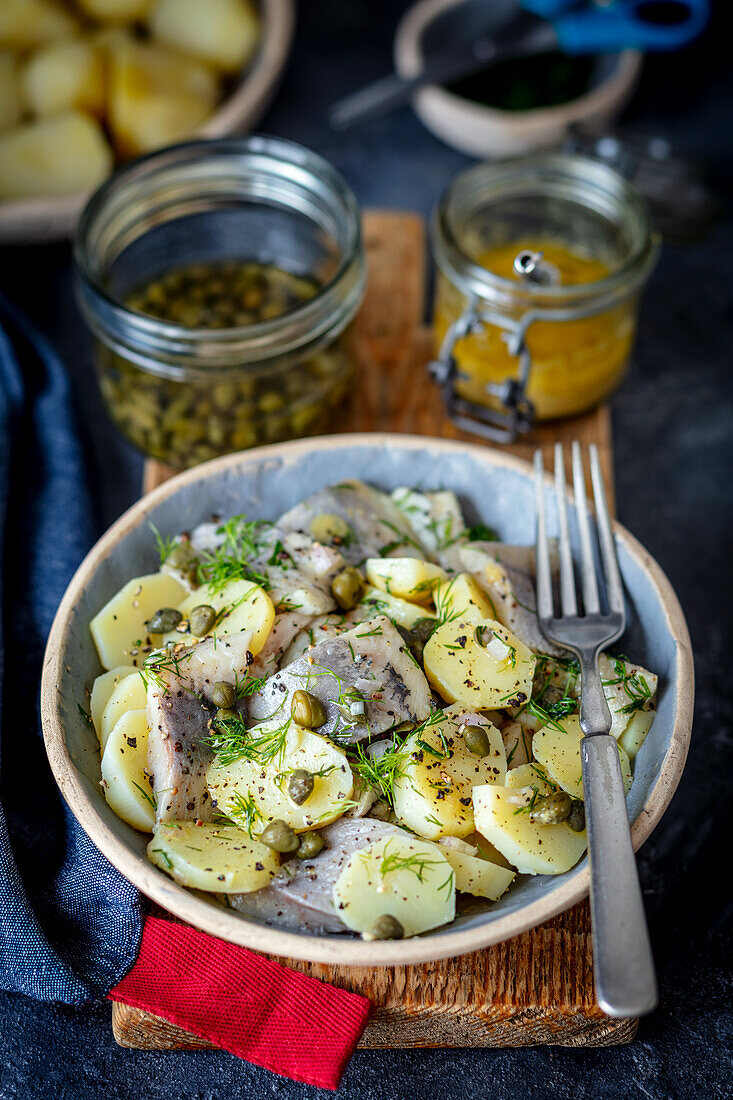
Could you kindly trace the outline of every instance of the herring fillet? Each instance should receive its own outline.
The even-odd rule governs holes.
[[[251,677],[263,678],[273,674],[278,670],[281,659],[297,638],[306,633],[306,629],[313,620],[312,616],[295,611],[277,613],[273,625],[263,647],[257,655],[249,671]]]
[[[376,819],[362,818],[342,818],[319,832],[327,845],[316,858],[302,861],[291,859],[270,885],[256,892],[229,896],[229,905],[247,915],[282,927],[319,933],[349,932],[338,915],[332,899],[333,888],[344,866],[355,852],[386,836],[393,835],[410,835],[396,826]]]
[[[429,556],[417,541],[410,525],[402,511],[389,496],[357,480],[350,480],[317,491],[285,513],[278,521],[277,526],[288,531],[310,534],[312,521],[318,516],[325,514],[338,516],[347,523],[353,534],[338,547],[344,557],[351,565],[360,565],[366,558],[382,556],[424,557]]]
[[[431,711],[431,692],[423,671],[415,662],[395,626],[386,616],[377,616],[337,636],[320,642],[268,680],[261,690],[247,699],[247,711],[250,722],[258,723],[279,715],[288,716],[293,693],[300,689],[309,691],[322,702],[328,719],[317,731],[320,735],[330,737],[341,744],[349,744],[384,732],[404,721],[423,721]],[[363,718],[359,713],[359,701],[363,702],[365,710]]]
[[[276,606],[283,605],[283,610],[299,610],[311,616],[326,613],[336,607],[331,591],[331,581],[347,564],[339,549],[318,543],[309,535],[290,531],[277,524],[263,521],[255,536],[255,552],[247,558],[247,565],[254,571],[264,576],[268,593]],[[220,523],[208,522],[199,525],[191,534],[191,546],[198,554],[214,551],[226,541]]]
[[[180,647],[157,673],[155,682],[149,678],[147,694],[147,714],[149,730],[147,765],[156,799],[156,823],[178,820],[210,820],[212,814],[211,801],[206,782],[206,771],[214,756],[205,741],[211,736],[211,691],[218,680],[245,679],[252,657],[249,647],[253,632],[249,630],[237,634],[208,638],[189,647]]]

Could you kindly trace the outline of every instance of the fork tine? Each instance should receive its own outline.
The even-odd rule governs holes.
[[[555,484],[559,534],[560,576],[560,591],[563,616],[577,616],[577,608],[574,575],[568,520],[564,458],[562,443],[556,443],[554,452]]]
[[[544,465],[541,450],[536,450],[534,457],[536,512],[536,554],[537,612],[540,620],[552,618],[554,614],[550,561],[547,537],[547,530],[545,500]]]
[[[581,571],[584,609],[586,615],[600,613],[600,606],[592,544],[584,475],[582,454],[579,442],[575,439],[572,444],[572,459],[575,505],[580,540],[581,558]]]
[[[593,444],[589,447],[590,453],[591,476],[594,492],[597,526],[606,582],[606,586],[609,608],[613,612],[624,613],[623,589],[619,571],[614,537],[612,531],[608,506],[597,446]]]

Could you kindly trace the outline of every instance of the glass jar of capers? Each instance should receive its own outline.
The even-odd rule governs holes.
[[[229,452],[284,439],[331,431],[349,390],[354,367],[350,327],[364,294],[365,270],[358,204],[342,178],[322,158],[290,142],[262,137],[185,143],[150,155],[120,170],[93,195],[80,220],[74,252],[79,303],[95,339],[97,373],[104,402],[115,424],[145,453],[180,468]]]

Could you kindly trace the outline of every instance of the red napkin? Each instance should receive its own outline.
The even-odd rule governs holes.
[[[335,1090],[366,1023],[370,1008],[369,1000],[321,982],[247,950],[199,932],[193,928],[154,917],[146,917],[137,961],[125,978],[109,991],[108,997],[159,1016],[248,1061],[301,1082]]]

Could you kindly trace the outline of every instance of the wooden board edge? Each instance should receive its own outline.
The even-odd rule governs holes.
[[[596,1006],[566,1006],[555,1008],[536,1006],[508,1007],[496,1006],[488,1009],[479,1017],[463,1017],[457,1011],[443,1010],[421,1017],[393,1010],[375,1010],[357,1047],[364,1050],[395,1049],[397,1035],[400,1049],[468,1049],[521,1047],[543,1045],[570,1047],[603,1047],[630,1043],[637,1033],[638,1019],[610,1019]],[[116,1043],[123,1048],[151,1050],[216,1050],[212,1044],[157,1016],[127,1005],[114,1003],[112,1007],[112,1028]]]

